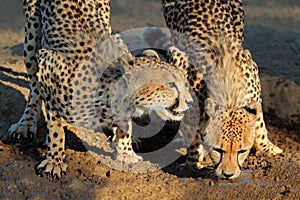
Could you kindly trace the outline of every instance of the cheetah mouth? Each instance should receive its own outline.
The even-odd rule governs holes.
[[[181,117],[183,116],[183,112],[179,111],[175,111],[176,107],[177,109],[179,105],[179,101],[178,98],[177,98],[174,104],[171,106],[165,109],[171,114],[171,115],[177,117]]]

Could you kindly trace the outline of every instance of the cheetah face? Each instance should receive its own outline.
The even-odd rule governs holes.
[[[126,113],[132,117],[139,117],[143,115],[148,115],[152,112],[156,112],[161,117],[165,120],[171,120],[178,121],[183,118],[183,112],[189,108],[189,105],[193,100],[191,95],[186,73],[163,61],[154,61],[146,59],[138,60],[137,67],[131,69],[125,72],[122,77],[115,86],[116,90],[114,99],[113,106],[117,107],[118,113]]]
[[[209,154],[214,164],[216,175],[221,178],[227,179],[231,179],[235,178],[239,176],[241,172],[241,168],[243,163],[247,157],[254,143],[255,135],[255,130],[254,126],[256,117],[256,110],[248,107],[243,107],[238,109],[230,109],[220,108],[213,113],[209,113],[210,118],[207,124],[203,139],[204,145],[209,148]]]

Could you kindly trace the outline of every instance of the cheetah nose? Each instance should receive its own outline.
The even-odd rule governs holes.
[[[230,176],[231,178],[234,174],[233,173],[229,174],[223,171],[222,170],[222,174],[225,178],[230,179]]]

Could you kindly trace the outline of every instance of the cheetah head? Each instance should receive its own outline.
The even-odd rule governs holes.
[[[225,49],[226,51],[218,50],[220,53],[216,67],[212,68],[205,81],[207,85],[209,97],[205,99],[204,106],[204,111],[207,117],[205,120],[203,129],[201,131],[203,142],[214,164],[216,175],[222,178],[230,179],[238,177],[241,172],[241,167],[248,155],[251,148],[253,147],[255,138],[255,125],[261,111],[261,105],[258,99],[259,95],[253,92],[252,88],[248,85],[249,79],[256,79],[253,77],[258,77],[256,64],[253,61],[249,52],[241,47],[231,49]],[[248,68],[254,69],[250,72],[245,74]],[[259,90],[259,85],[257,85],[255,90]]]
[[[208,121],[207,121],[205,130],[203,134],[204,145],[208,148],[210,156],[214,164],[216,175],[221,178],[230,179],[238,177],[241,172],[241,167],[254,143],[255,135],[255,122],[257,110],[254,106],[247,106],[239,108],[228,108],[216,106],[209,97],[206,101],[205,110],[209,117]]]
[[[148,115],[153,111],[158,113],[163,119],[177,121],[183,119],[183,112],[189,108],[189,105],[192,101],[192,97],[189,90],[189,85],[187,81],[187,73],[185,70],[177,68],[165,62],[155,59],[151,59],[144,57],[140,57],[128,62],[123,60],[122,63],[125,72],[122,77],[115,86],[116,90],[114,99],[112,103],[117,113],[125,113],[131,117],[139,117],[143,115]]]

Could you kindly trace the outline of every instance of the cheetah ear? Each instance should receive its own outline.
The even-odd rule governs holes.
[[[205,108],[205,113],[207,113],[209,117],[213,117],[215,113],[215,109],[213,99],[211,98],[207,98],[205,101],[205,106],[204,104]]]
[[[146,49],[148,50],[144,50],[142,54],[144,56],[157,59],[160,60],[160,58],[157,52],[151,49]]]
[[[122,56],[123,57],[118,58],[118,63],[121,67],[122,72],[123,74],[129,71],[134,68],[134,56],[133,58],[132,54],[129,53]]]
[[[252,102],[250,103],[249,103],[243,107],[244,110],[248,113],[249,113],[251,118],[255,120],[258,116],[259,113],[261,113],[261,105],[256,102]]]
[[[255,108],[251,108],[251,107],[246,106],[242,108],[244,109],[249,113],[255,115],[257,114],[257,110]]]

